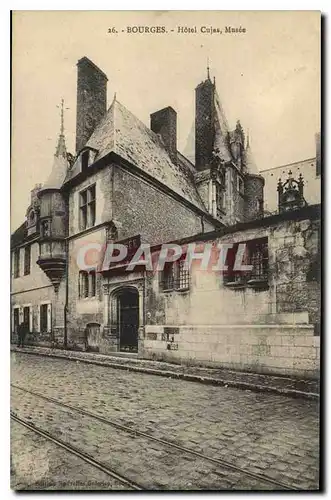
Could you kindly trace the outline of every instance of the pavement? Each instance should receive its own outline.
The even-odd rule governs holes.
[[[273,479],[301,491],[316,491],[319,487],[319,400],[298,397],[291,398],[281,394],[264,391],[241,390],[225,385],[206,385],[191,380],[160,376],[131,369],[141,367],[139,361],[131,361],[130,369],[118,369],[101,362],[101,357],[97,356],[98,362],[82,362],[86,357],[77,360],[78,353],[71,353],[71,358],[57,356],[31,355],[37,351],[26,348],[11,352],[11,383],[16,386],[11,388],[11,409],[19,417],[94,456],[123,475],[140,484],[147,490],[264,490],[276,488],[246,475],[244,471]],[[67,489],[93,489],[93,484],[106,481],[86,465],[79,467],[78,458],[54,451],[52,445],[24,430],[15,421],[12,427],[12,488],[19,489],[55,489],[58,484],[67,484]],[[165,446],[136,433],[131,434],[89,416],[55,404],[30,393],[25,392],[22,388],[53,398],[130,428],[196,451],[215,459],[228,461],[239,470],[230,470],[219,465]],[[127,360],[116,360],[116,364],[126,367]],[[110,485],[106,489],[117,489],[116,485]]]
[[[125,490],[124,486],[114,479],[99,471],[80,459],[65,451],[46,439],[37,435],[32,431],[19,425],[17,422],[11,422],[11,488],[17,491],[20,490],[75,490]]]
[[[28,346],[20,349],[13,345],[11,349],[14,352],[21,352],[57,358],[64,358],[73,361],[77,361],[144,373],[214,385],[236,388],[258,392],[269,392],[294,397],[313,399],[319,399],[319,380],[307,379],[300,379],[298,378],[238,371],[216,368],[208,368],[141,359],[132,356],[106,355],[95,353],[74,351],[42,347]]]

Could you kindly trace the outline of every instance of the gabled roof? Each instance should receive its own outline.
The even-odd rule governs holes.
[[[207,211],[194,183],[193,175],[180,157],[177,165],[173,164],[160,137],[152,131],[119,102],[115,98],[106,114],[97,126],[87,143],[86,146],[98,150],[94,162],[113,152],[151,176],[203,211]],[[80,165],[77,161],[66,177],[66,181],[70,180],[80,172]]]

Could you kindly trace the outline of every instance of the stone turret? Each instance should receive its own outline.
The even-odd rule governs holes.
[[[40,254],[37,262],[53,284],[56,291],[65,273],[66,260],[65,241],[67,231],[67,206],[61,188],[67,172],[68,166],[67,154],[65,142],[63,119],[63,99],[61,105],[61,128],[55,153],[51,172],[47,180],[38,193],[39,203],[40,239]]]
[[[264,187],[265,181],[263,177],[259,172],[252,153],[248,136],[245,152],[245,171],[246,173],[244,181],[245,197],[245,219],[248,220],[259,218],[263,216],[264,210]]]

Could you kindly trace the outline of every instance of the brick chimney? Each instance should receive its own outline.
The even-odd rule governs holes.
[[[209,78],[197,86],[196,91],[196,104],[195,127],[195,165],[198,170],[203,170],[210,166],[213,151],[215,131],[214,120],[214,97],[215,87]]]
[[[107,83],[108,79],[104,72],[98,68],[95,64],[86,57],[82,57],[77,64],[78,69],[77,74],[77,108],[76,131],[76,151],[77,153],[84,147],[98,123],[107,110]]]
[[[173,163],[177,165],[177,112],[170,106],[155,112],[150,115],[151,130],[162,137],[165,147]]]

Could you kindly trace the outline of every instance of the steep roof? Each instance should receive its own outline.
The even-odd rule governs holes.
[[[114,152],[163,184],[202,210],[207,211],[194,183],[193,175],[180,156],[177,166],[172,162],[160,137],[152,131],[119,102],[115,98],[106,114],[97,126],[86,145],[86,146],[98,150],[94,161],[101,159],[111,152]],[[72,178],[80,172],[78,161],[67,174],[66,181]]]
[[[219,150],[219,153],[222,159],[227,162],[232,159],[227,142],[227,136],[229,132],[229,128],[227,120],[218,95],[215,88],[214,97],[214,105],[215,113],[214,117],[215,121],[215,130],[214,147],[214,151]]]
[[[61,130],[59,136],[55,154],[53,159],[53,163],[51,172],[48,178],[42,188],[42,190],[49,189],[60,189],[64,182],[67,174],[68,166],[67,153],[66,149],[64,132],[63,123],[63,108],[62,111],[62,117]]]
[[[11,248],[13,248],[23,243],[27,236],[27,229],[26,222],[24,222],[12,233],[11,238]]]
[[[260,175],[260,173],[257,166],[249,143],[249,139],[248,138],[247,145],[245,151],[246,165],[247,173],[249,174]]]

